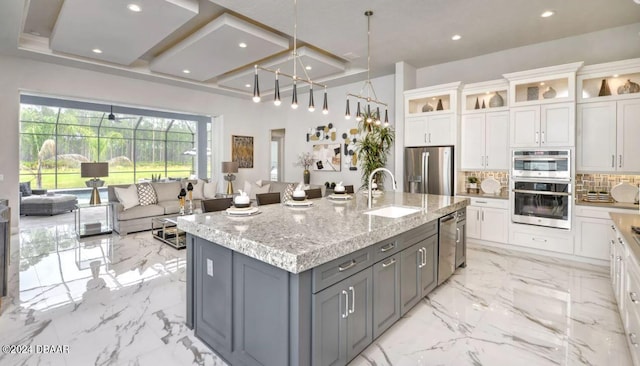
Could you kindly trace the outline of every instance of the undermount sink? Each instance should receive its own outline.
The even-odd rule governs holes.
[[[366,212],[364,214],[384,217],[391,218],[397,218],[412,214],[420,211],[420,209],[412,208],[397,206],[389,206]]]

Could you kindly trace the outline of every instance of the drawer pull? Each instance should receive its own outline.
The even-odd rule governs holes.
[[[616,259],[618,261],[622,261],[622,257],[621,256],[617,256]]]
[[[543,242],[547,242],[547,240],[545,239],[540,239],[533,237],[532,236],[532,240],[535,241]]]
[[[339,272],[345,271],[355,266],[356,265],[356,261],[355,260],[351,260],[347,265],[343,267],[342,265],[338,267]]]
[[[478,200],[474,203],[483,204],[487,204],[487,201],[482,201]]]
[[[635,333],[631,332],[629,335],[630,342],[634,347],[638,347],[638,343],[636,342],[637,336]]]
[[[421,249],[418,249],[419,256],[417,258],[418,264],[418,268],[422,268],[424,260],[423,259],[423,248],[419,248]]]
[[[629,292],[629,296],[631,300],[634,304],[638,304],[637,293],[633,292]]]
[[[381,247],[380,251],[384,253],[394,248],[395,246],[395,242],[393,242]]]
[[[382,263],[382,268],[385,268],[395,263],[396,261],[396,259],[395,258],[391,258],[391,259],[384,263]]]

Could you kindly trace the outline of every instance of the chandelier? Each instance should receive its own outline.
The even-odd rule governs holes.
[[[357,99],[357,109],[355,119],[359,122],[366,117],[366,123],[373,123],[378,126],[382,124],[380,110],[381,106],[385,108],[384,124],[383,127],[389,127],[388,114],[388,104],[378,100],[374,87],[370,80],[370,25],[370,21],[373,11],[367,10],[364,14],[367,18],[367,79],[361,89],[359,94],[347,93],[345,119],[351,119],[350,104],[349,96]],[[366,101],[366,109],[362,113],[360,100]],[[375,110],[372,114],[371,108],[371,104],[375,104]]]
[[[278,69],[271,69],[258,65],[254,65],[254,78],[253,101],[257,103],[261,101],[261,97],[260,93],[259,84],[258,70],[266,71],[275,74],[274,105],[279,106],[281,103],[279,81],[279,76],[283,76],[292,79],[293,83],[291,108],[298,109],[297,86],[298,81],[309,85],[309,101],[308,110],[312,113],[315,109],[313,90],[314,86],[320,87],[324,88],[324,95],[322,113],[328,115],[327,87],[326,85],[312,81],[307,72],[307,68],[302,61],[297,52],[297,0],[294,0],[294,36],[292,57],[293,61],[293,76],[282,72]],[[298,77],[297,70],[298,62],[301,69],[304,73],[304,77]]]

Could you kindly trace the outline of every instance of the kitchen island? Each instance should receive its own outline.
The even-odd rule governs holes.
[[[178,227],[187,233],[187,324],[195,329],[195,334],[232,365],[341,365],[352,359],[436,286],[438,273],[438,219],[468,206],[468,198],[387,192],[373,201],[373,209],[391,206],[419,209],[416,213],[396,218],[368,215],[366,195],[355,194],[354,199],[345,201],[315,200],[312,207],[289,207],[282,205],[259,206],[261,214],[247,217],[231,217],[222,212],[179,217]],[[464,263],[463,253],[458,253],[457,266]],[[456,239],[463,239],[465,231],[462,227]]]

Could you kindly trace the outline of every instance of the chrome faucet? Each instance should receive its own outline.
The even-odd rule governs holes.
[[[372,207],[372,181],[373,177],[376,173],[380,171],[384,171],[388,172],[392,179],[393,187],[393,191],[397,190],[397,186],[395,178],[392,172],[389,170],[385,168],[375,168],[371,173],[369,177],[368,184],[368,208],[371,209]]]

